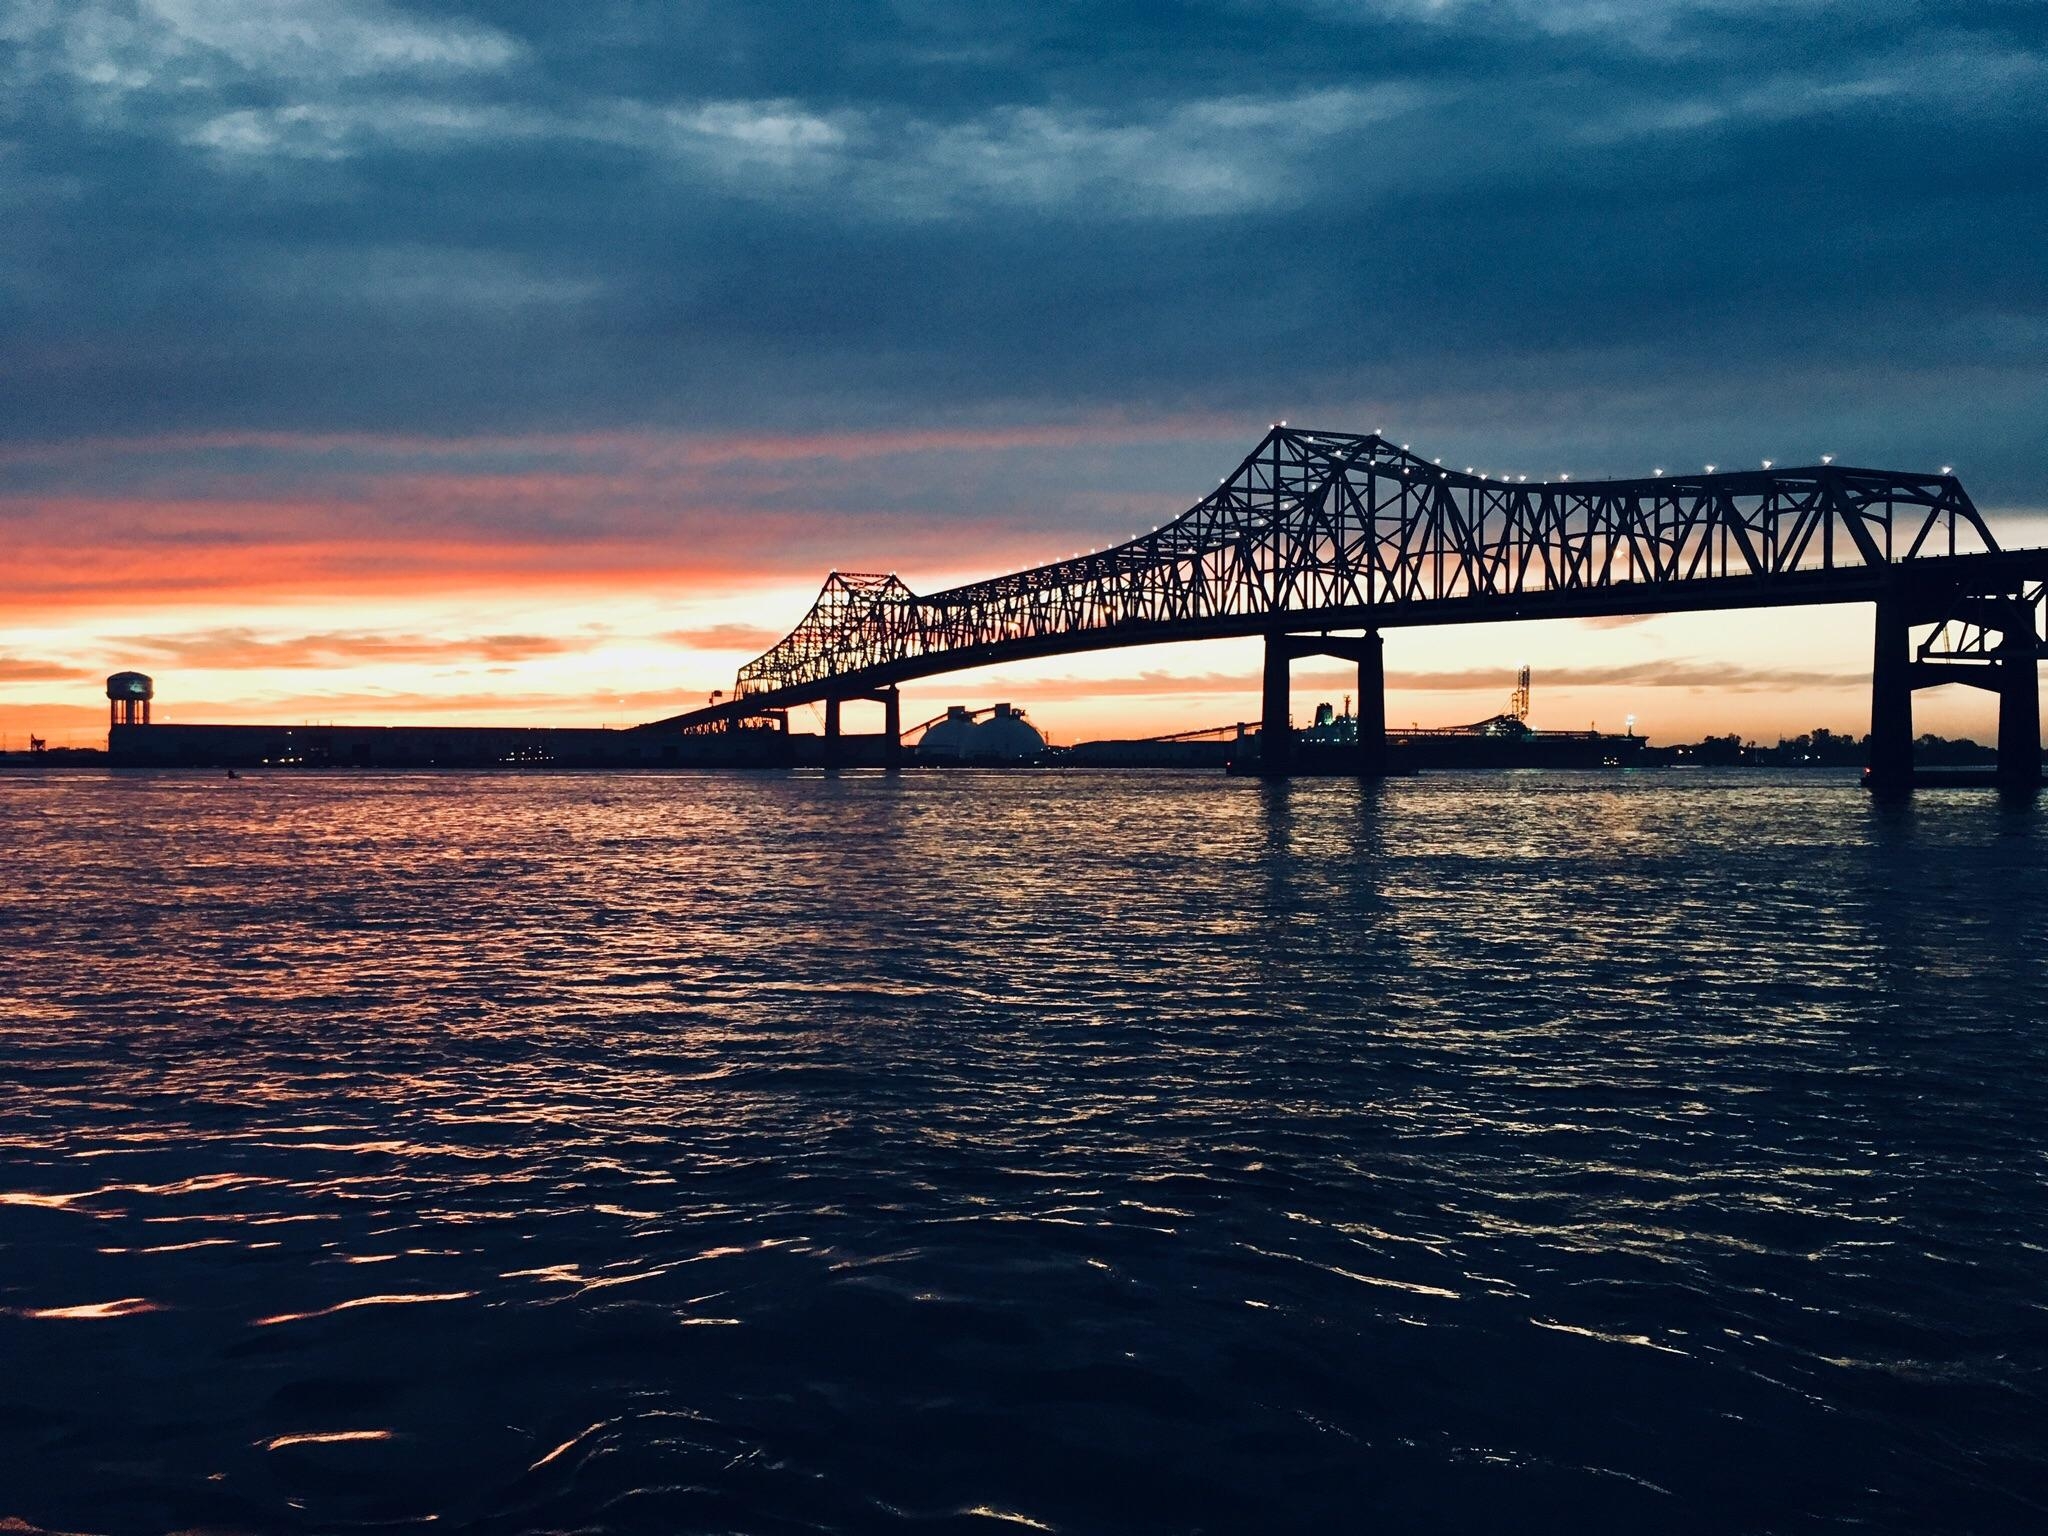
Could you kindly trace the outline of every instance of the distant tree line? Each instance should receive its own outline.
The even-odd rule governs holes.
[[[1664,761],[1693,763],[1705,766],[1815,767],[1862,767],[1869,762],[1869,737],[1836,733],[1823,727],[1794,737],[1781,737],[1774,746],[1743,740],[1736,734],[1708,735],[1699,742],[1652,750]],[[1996,750],[1969,739],[1953,740],[1925,733],[1915,740],[1915,762],[1929,766],[1981,766],[1996,763]]]

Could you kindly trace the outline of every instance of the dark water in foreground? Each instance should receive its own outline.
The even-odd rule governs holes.
[[[1281,786],[1171,775],[819,777],[0,777],[0,1514],[46,1530],[837,1531],[2041,1531],[2048,1521],[2048,817],[1953,791],[1880,812],[1845,777],[1525,775]]]

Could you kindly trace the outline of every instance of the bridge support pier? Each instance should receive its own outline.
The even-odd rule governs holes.
[[[1284,776],[1293,770],[1293,731],[1290,708],[1290,664],[1294,653],[1288,636],[1275,634],[1266,636],[1259,745],[1260,774],[1264,776]]]
[[[1291,660],[1303,656],[1327,656],[1353,661],[1358,666],[1357,746],[1354,769],[1361,777],[1379,777],[1386,773],[1383,639],[1376,629],[1360,637],[1270,634],[1266,638],[1260,741],[1260,773],[1265,776],[1285,776],[1300,766],[1289,707]]]
[[[2015,604],[1997,652],[1999,708],[1996,774],[2001,791],[2031,795],[2042,787],[2038,657],[2041,647],[2034,625],[2032,604],[2023,600]]]
[[[883,705],[885,718],[881,740],[881,764],[887,772],[899,772],[902,764],[900,692],[893,686],[873,691],[824,698],[824,732],[822,744],[822,763],[829,771],[847,767],[848,753],[842,723],[843,705],[851,701],[873,701]],[[854,756],[857,763],[870,764],[874,761],[869,748],[863,746]]]
[[[2032,795],[2042,787],[2038,661],[2044,648],[2034,619],[2044,591],[2021,586],[2019,590],[1987,593],[1952,589],[1918,593],[1911,603],[1898,591],[1879,599],[1873,667],[1872,742],[1868,787],[1882,798],[1898,798],[1910,793],[1917,775],[1912,762],[1911,691],[1955,682],[1997,694],[1999,704],[1995,782],[2003,792]],[[1910,644],[1909,625],[1934,625],[1933,633],[1915,649]]]
[[[1358,680],[1357,728],[1360,776],[1383,777],[1387,768],[1385,730],[1384,645],[1380,633],[1375,630],[1364,636],[1357,656]]]
[[[1907,609],[1902,595],[1893,591],[1877,599],[1872,674],[1871,744],[1867,783],[1872,794],[1882,799],[1900,800],[1911,795],[1913,774],[1912,667]]]

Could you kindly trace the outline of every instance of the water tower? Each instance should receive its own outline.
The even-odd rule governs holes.
[[[151,702],[153,698],[153,680],[140,672],[124,671],[112,675],[107,679],[106,690],[110,703],[110,727],[117,725],[149,725],[151,720]]]

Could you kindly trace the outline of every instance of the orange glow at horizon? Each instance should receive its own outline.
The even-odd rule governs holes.
[[[1112,543],[1182,511],[1198,490],[1116,490],[1124,453],[1174,451],[1206,465],[1242,451],[1242,429],[1191,418],[1132,424],[686,439],[631,432],[464,439],[250,433],[17,448],[0,455],[0,557],[11,582],[0,624],[0,747],[21,748],[30,732],[63,746],[104,741],[104,676],[132,666],[158,679],[156,719],[178,721],[625,725],[699,705],[802,616],[827,568],[897,569],[924,591]],[[1389,721],[1451,725],[1500,712],[1524,654],[1534,668],[1538,727],[1619,729],[1628,714],[1657,742],[1728,731],[1766,741],[1820,726],[1860,734],[1867,726],[1868,611],[1848,607],[1699,616],[1388,631]],[[1220,641],[1077,655],[906,684],[906,724],[960,703],[1017,702],[1057,743],[1231,724],[1258,712],[1257,642]],[[1994,705],[1954,687],[1916,699],[1917,728],[1989,740]],[[1297,719],[1353,689],[1342,665],[1309,660],[1295,665]],[[1091,455],[1075,478],[1050,488],[1030,476],[1055,447]],[[2029,517],[2009,542],[2048,543],[2048,530]],[[854,706],[849,730],[878,725]]]

